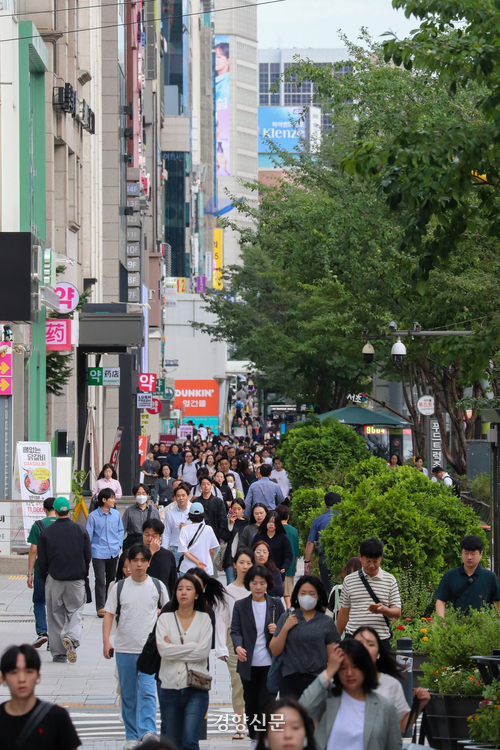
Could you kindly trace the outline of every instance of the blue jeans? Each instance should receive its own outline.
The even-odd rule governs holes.
[[[138,654],[115,652],[117,666],[119,678],[122,707],[122,714],[127,740],[140,740],[147,733],[157,734],[156,719],[156,712],[157,706],[155,682],[155,676],[142,673],[137,670],[137,664]]]
[[[182,558],[182,553],[178,552],[178,547],[176,546],[170,546],[169,549],[174,555],[176,564],[176,568],[178,567],[181,556]]]
[[[199,739],[205,718],[207,714],[209,703],[209,692],[190,687],[178,690],[161,688],[159,692],[160,698],[161,726],[161,733],[180,750],[199,750]]]
[[[225,569],[226,581],[228,585],[232,583],[236,580],[236,576],[234,566],[232,565]]]
[[[46,602],[45,593],[45,581],[38,576],[34,576],[33,581],[33,610],[35,618],[35,624],[37,635],[47,634]]]

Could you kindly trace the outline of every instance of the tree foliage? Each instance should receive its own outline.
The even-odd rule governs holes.
[[[466,534],[475,533],[485,538],[476,515],[442,484],[434,483],[418,471],[406,466],[390,470],[384,461],[372,458],[356,467],[352,473],[346,476],[344,488],[340,490],[342,501],[339,507],[340,515],[332,517],[331,525],[323,532],[322,543],[333,575],[337,576],[349,558],[358,554],[360,541],[374,535],[384,542],[383,568],[393,573],[402,570],[418,570],[427,582],[436,584],[443,572],[460,564],[460,541]]]
[[[305,487],[315,487],[324,471],[332,471],[336,469],[346,469],[369,456],[365,439],[349,427],[332,418],[328,418],[321,422],[317,418],[298,424],[285,435],[280,443],[279,454],[283,461],[294,489]]]

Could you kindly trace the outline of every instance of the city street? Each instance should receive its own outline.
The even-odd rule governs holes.
[[[68,709],[82,741],[84,750],[121,750],[125,739],[125,735],[121,718],[114,674],[115,665],[114,660],[105,660],[102,654],[102,620],[96,617],[94,604],[90,604],[85,607],[83,640],[78,652],[78,660],[76,664],[53,663],[49,652],[43,646],[39,651],[42,661],[42,681],[36,692],[39,698],[55,701]],[[26,587],[26,577],[2,575],[0,579],[0,642],[3,650],[11,644],[30,643],[35,637],[34,620],[32,609],[32,592]],[[216,660],[214,652],[211,658],[211,670],[214,677],[209,713],[208,740],[200,743],[200,748],[222,748],[231,746],[231,736],[235,733],[234,725],[230,724],[227,732],[221,731],[227,714],[231,720],[230,685],[229,674],[225,665]],[[0,703],[8,698],[8,691],[0,685]],[[242,750],[249,750],[250,740],[237,743]]]

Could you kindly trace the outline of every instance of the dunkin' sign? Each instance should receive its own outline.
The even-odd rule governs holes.
[[[218,416],[218,402],[219,388],[218,383],[214,380],[175,380],[175,395],[174,408],[181,410],[185,417],[193,416],[198,418],[204,416]]]

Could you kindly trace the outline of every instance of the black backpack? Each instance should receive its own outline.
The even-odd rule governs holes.
[[[452,483],[451,487],[452,489],[452,493],[459,498],[461,497],[461,490],[460,483],[459,479],[448,474],[446,475],[451,479]],[[443,479],[444,481],[444,476]]]

